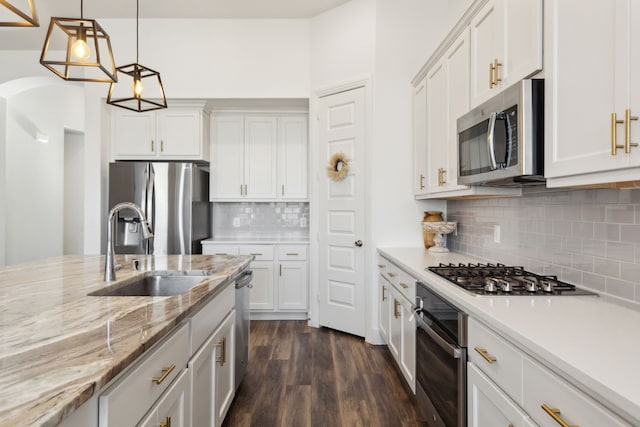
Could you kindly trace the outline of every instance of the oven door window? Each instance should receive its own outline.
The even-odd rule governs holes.
[[[417,379],[439,414],[441,419],[447,427],[454,427],[458,425],[459,399],[459,364],[461,360],[453,357],[426,333],[419,321],[416,334],[416,368]]]

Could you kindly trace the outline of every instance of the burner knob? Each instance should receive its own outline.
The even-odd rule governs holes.
[[[506,293],[508,293],[512,292],[513,288],[513,284],[511,280],[510,279],[506,279],[502,281],[502,285],[501,290]]]
[[[484,290],[490,293],[496,293],[498,290],[498,280],[493,278],[485,278],[484,284],[485,282]]]
[[[538,291],[539,285],[538,279],[534,277],[528,276],[530,277],[524,277],[522,280],[524,284],[525,290],[531,293],[534,293]]]
[[[541,285],[541,289],[545,292],[548,293],[552,293],[554,290],[554,283],[548,280],[542,280],[540,281]]]

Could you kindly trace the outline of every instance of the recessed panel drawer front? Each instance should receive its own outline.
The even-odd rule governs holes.
[[[131,370],[126,372],[124,376],[105,391],[99,398],[99,427],[126,426],[136,425],[148,410],[186,366],[189,356],[189,325],[186,323],[154,349]]]
[[[522,403],[522,366],[523,356],[521,352],[491,331],[487,327],[473,319],[469,317],[468,322],[468,359],[473,362],[517,403]]]
[[[279,245],[277,248],[279,261],[295,261],[299,260],[302,261],[307,260],[307,251],[308,247],[304,245]]]
[[[235,285],[232,283],[225,288],[222,293],[218,295],[204,307],[193,316],[191,320],[191,354],[194,354],[209,336],[217,327],[231,310],[233,310],[235,303]]]
[[[274,249],[273,245],[241,245],[239,250],[240,255],[254,255],[254,261],[268,261],[274,259]]]
[[[571,385],[554,374],[549,370],[528,358],[524,358],[524,408],[534,421],[542,427],[556,427],[563,422],[567,425],[584,427],[593,426],[605,426],[609,427],[624,426],[632,426],[621,420],[615,415]]]
[[[235,256],[239,254],[239,247],[236,245],[227,245],[211,244],[203,243],[203,255],[230,255]]]
[[[402,270],[398,270],[398,274],[395,278],[394,284],[395,284],[406,298],[413,304],[415,303],[416,293],[415,286],[416,280],[412,277]]]
[[[388,276],[386,276],[387,266],[389,263],[389,261],[380,255],[379,254],[378,259],[377,266],[379,274],[383,276],[388,278]]]

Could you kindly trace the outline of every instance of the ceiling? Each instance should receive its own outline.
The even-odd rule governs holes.
[[[140,18],[225,19],[281,19],[310,18],[351,0],[179,0],[140,0]],[[51,16],[76,18],[80,16],[80,0],[34,0],[40,24],[40,28],[16,28],[0,27],[0,49],[20,50],[25,49],[41,49]],[[136,0],[84,0],[84,18],[135,18]],[[12,4],[19,5],[26,2],[17,1]]]

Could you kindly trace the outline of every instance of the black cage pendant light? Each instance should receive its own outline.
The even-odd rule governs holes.
[[[41,56],[40,63],[62,78],[69,81],[112,82],[116,80],[116,70],[109,36],[95,20],[89,19],[84,19],[83,10],[83,0],[81,0],[81,15],[80,19],[72,18],[64,18],[52,17],[50,23]]]
[[[16,26],[31,27],[39,27],[39,22],[35,8],[34,1],[32,0],[22,0],[22,3],[28,3],[28,12],[24,11],[19,7],[21,3],[14,0],[0,0],[0,6],[4,6],[7,10],[0,10],[0,26],[8,26],[12,27]]]
[[[126,65],[117,68],[118,78],[117,83],[111,83],[108,94],[107,103],[119,107],[138,112],[148,111],[167,108],[166,98],[159,72],[139,64],[139,0],[136,0],[137,4],[136,9],[136,63]]]

